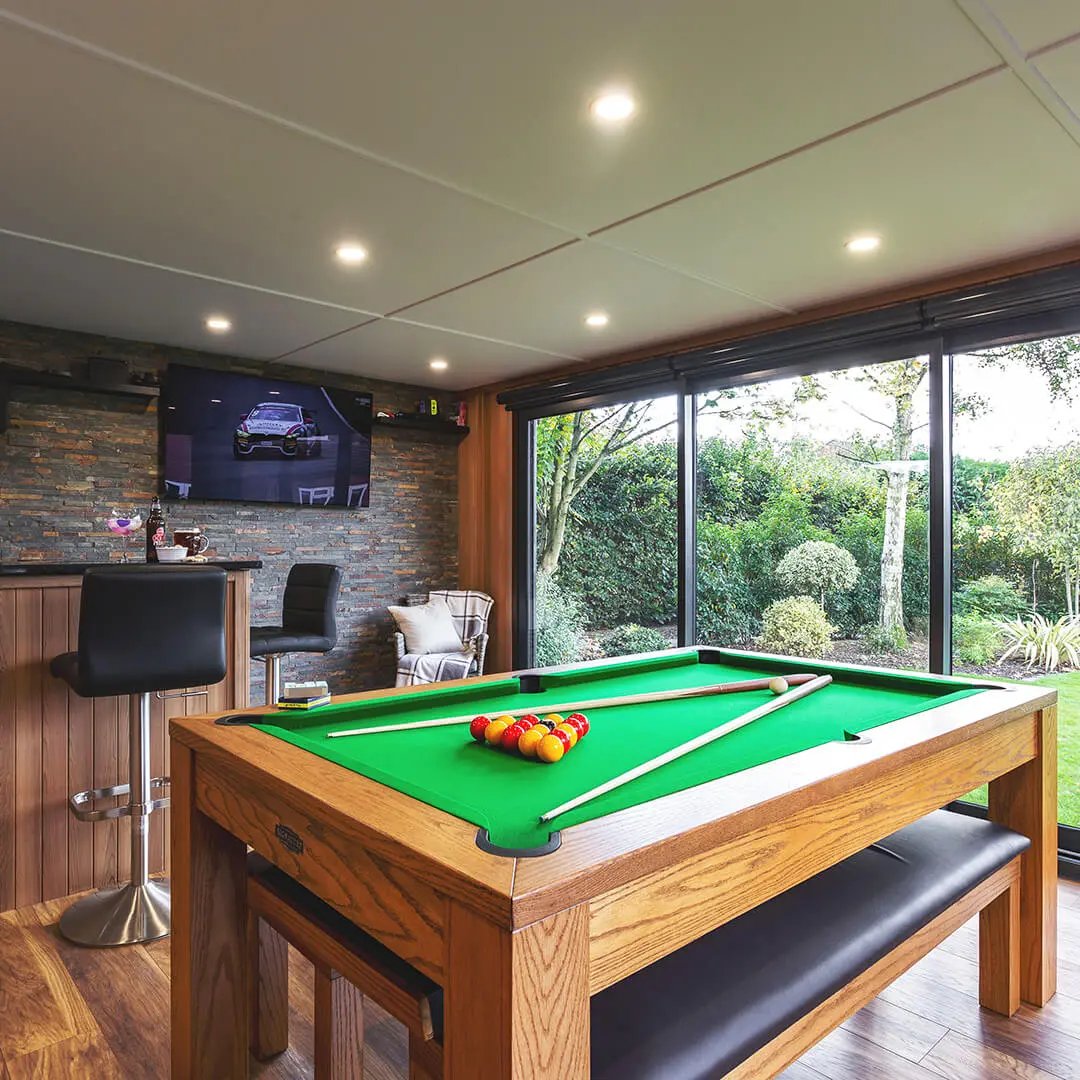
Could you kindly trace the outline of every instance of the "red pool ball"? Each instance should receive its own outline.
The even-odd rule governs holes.
[[[470,734],[472,738],[481,743],[485,741],[484,733],[488,725],[491,721],[487,716],[478,716],[472,720],[470,727]]]
[[[520,718],[518,722],[526,724],[528,728],[535,726],[539,721],[540,718],[534,714],[526,714]]]
[[[578,713],[574,713],[567,717],[567,722],[573,723],[579,732],[579,738],[584,738],[588,733],[590,729],[590,725],[588,719],[584,714]]]
[[[528,728],[519,722],[515,722],[503,732],[501,743],[502,748],[510,752],[516,751],[518,741],[521,736]]]

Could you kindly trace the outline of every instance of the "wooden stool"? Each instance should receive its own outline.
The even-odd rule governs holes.
[[[289,943],[314,964],[315,977],[315,1080],[362,1080],[364,1028],[362,1005],[366,995],[407,1028],[409,1040],[409,1080],[438,1080],[442,1075],[442,1047],[436,1039],[432,1008],[441,1013],[441,988],[261,857],[249,855],[247,886],[250,981],[251,1051],[260,1061],[281,1053],[288,1048],[288,947]]]

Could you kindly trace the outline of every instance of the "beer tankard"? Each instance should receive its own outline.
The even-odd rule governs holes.
[[[209,545],[208,537],[197,527],[175,530],[173,536],[174,544],[186,547],[189,557],[201,555],[206,551]]]

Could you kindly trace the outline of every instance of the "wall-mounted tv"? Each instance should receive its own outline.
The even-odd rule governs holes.
[[[168,366],[160,400],[163,432],[162,491],[167,498],[190,500],[226,500],[320,506],[365,507],[369,505],[372,398],[370,393],[180,365]]]

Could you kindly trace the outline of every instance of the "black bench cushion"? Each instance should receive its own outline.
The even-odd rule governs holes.
[[[912,935],[1029,846],[1027,838],[988,822],[940,810],[897,832],[876,845],[854,855],[593,997],[591,1004],[591,1053],[593,1080],[687,1080],[723,1076]]]

